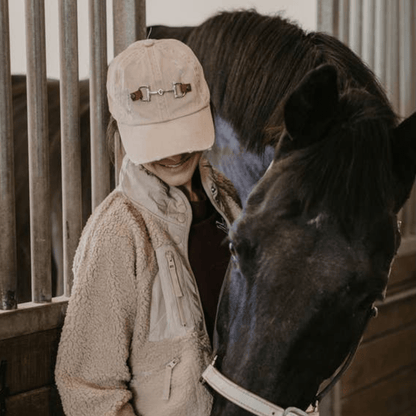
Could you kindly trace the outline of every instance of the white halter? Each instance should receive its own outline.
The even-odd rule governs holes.
[[[258,416],[319,416],[319,412],[315,409],[304,411],[295,407],[289,407],[285,409],[273,404],[250,392],[239,386],[221,374],[214,366],[217,357],[215,357],[213,361],[202,374],[203,380],[219,393],[230,401],[242,408]]]

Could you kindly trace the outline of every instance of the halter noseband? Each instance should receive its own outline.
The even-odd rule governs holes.
[[[319,416],[317,405],[336,383],[341,377],[352,362],[361,340],[361,335],[353,346],[353,347],[337,374],[333,376],[329,383],[316,397],[314,401],[315,407],[310,410],[304,411],[295,407],[289,407],[284,409],[260,397],[236,384],[223,375],[215,368],[215,363],[217,358],[217,354],[211,363],[202,374],[201,381],[208,384],[221,395],[238,406],[258,416]],[[370,309],[364,322],[362,334],[364,332],[371,317],[376,317],[378,312],[377,307],[373,306]]]
[[[203,381],[207,383],[220,394],[230,401],[242,408],[258,416],[317,416],[320,414],[316,411],[308,412],[304,412],[303,410],[293,407],[291,407],[284,409],[265,400],[251,392],[239,386],[220,373],[215,367],[215,362],[217,357],[216,355],[213,361],[202,374]]]

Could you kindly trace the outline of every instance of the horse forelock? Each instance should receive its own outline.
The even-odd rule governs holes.
[[[325,138],[312,145],[293,153],[291,164],[292,168],[289,176],[290,185],[296,192],[306,210],[319,203],[323,206],[343,223],[367,221],[378,213],[391,210],[394,203],[392,192],[393,182],[391,152],[391,134],[396,122],[396,118],[389,107],[384,105],[377,98],[362,90],[353,90],[345,92],[340,100],[340,110]]]

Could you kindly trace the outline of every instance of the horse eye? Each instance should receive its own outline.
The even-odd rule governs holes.
[[[237,254],[234,246],[232,242],[230,242],[229,245],[229,249],[233,260],[236,261],[236,258]]]

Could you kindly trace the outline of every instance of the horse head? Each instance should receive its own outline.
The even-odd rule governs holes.
[[[324,65],[308,73],[302,82],[286,101],[284,109],[285,129],[278,142],[272,164],[251,193],[241,216],[232,227],[229,234],[232,262],[225,280],[218,310],[214,345],[218,355],[217,366],[224,375],[242,387],[283,408],[294,406],[304,410],[315,400],[320,384],[331,376],[346,358],[354,345],[358,345],[374,303],[384,297],[391,264],[400,243],[397,214],[409,195],[416,174],[416,115],[412,116],[397,127],[392,120],[391,111],[376,98],[364,90],[351,88],[340,92],[336,67]],[[216,395],[212,415],[236,415],[247,414],[229,401]]]

